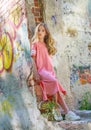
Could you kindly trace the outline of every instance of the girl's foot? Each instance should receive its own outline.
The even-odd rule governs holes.
[[[65,115],[65,120],[71,121],[75,121],[80,120],[80,116],[76,115],[74,112],[70,111]]]
[[[52,110],[52,113],[54,117],[55,121],[62,121],[63,119],[63,118],[59,110],[55,108]]]

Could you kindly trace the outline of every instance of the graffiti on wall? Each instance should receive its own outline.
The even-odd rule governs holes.
[[[7,33],[3,34],[0,38],[0,73],[4,71],[5,70],[9,71],[10,70],[13,63],[13,45],[12,40],[9,34],[10,33]]]
[[[19,28],[20,24],[22,23],[23,17],[22,7],[20,6],[15,5],[10,12],[10,14],[9,18],[11,22],[11,24],[14,26],[12,27]]]
[[[71,86],[74,86],[74,84],[78,83],[82,85],[85,84],[89,83],[90,85],[91,83],[91,66],[90,65],[88,66],[78,66],[80,67],[73,65],[73,67],[71,71],[70,79],[71,83]]]
[[[8,22],[3,26],[5,27],[2,27],[0,35],[0,73],[4,72],[5,69],[7,72],[11,72],[9,71],[12,70],[12,66],[14,61],[16,61],[19,56],[20,53],[18,52],[23,51],[23,47],[22,49],[20,42],[21,43],[19,38],[21,37],[19,36],[18,35],[18,40],[16,40],[17,36],[16,35],[18,29],[19,29],[22,22],[24,18],[22,12],[22,8],[19,4],[19,6],[17,5],[16,7],[16,5],[11,9]],[[18,48],[17,49],[17,52],[14,56],[14,47]]]

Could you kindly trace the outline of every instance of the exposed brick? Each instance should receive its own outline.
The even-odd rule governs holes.
[[[41,11],[40,7],[36,7],[35,9],[34,7],[34,12],[40,12]]]
[[[34,12],[34,8],[36,7],[32,7],[31,10],[33,14]]]
[[[38,18],[35,18],[35,21],[38,22],[42,22],[43,20],[42,16],[41,18],[36,17]]]
[[[40,12],[34,12],[34,16],[37,17],[35,16],[40,16]]]
[[[39,0],[34,0],[34,6],[31,6],[33,7],[29,9],[32,11],[32,12],[34,16],[36,24],[37,23],[38,23],[42,21],[43,21],[43,15],[41,7],[40,8]],[[44,2],[42,0],[40,2]]]
[[[35,21],[37,21],[37,18],[35,18]]]
[[[34,4],[36,2],[38,2],[38,0],[34,0]]]
[[[38,4],[40,3],[36,2],[33,4],[37,7],[40,5]]]
[[[42,16],[40,19],[39,17],[37,21],[43,21],[43,20]]]

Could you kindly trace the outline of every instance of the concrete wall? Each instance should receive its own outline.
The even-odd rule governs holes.
[[[33,126],[33,125],[35,121],[35,115],[34,117],[36,107],[35,106],[35,99],[29,91],[28,91],[26,83],[26,79],[30,71],[31,60],[30,57],[30,44],[28,39],[27,22],[25,8],[25,2],[24,0],[20,0],[12,1],[14,0],[7,1],[9,0],[3,0],[5,1],[0,1],[0,49],[0,130],[17,130],[19,129],[24,130],[22,129],[30,130],[36,127],[37,126]],[[32,116],[31,118],[31,114],[32,112]]]
[[[91,92],[91,45],[91,28],[90,24],[91,10],[90,6],[91,4],[90,0],[83,1],[81,0],[78,1],[74,0],[57,0],[49,1],[45,0],[45,21],[48,25],[50,29],[51,33],[55,39],[56,40],[56,44],[58,51],[55,57],[53,57],[53,62],[57,75],[58,78],[60,82],[64,87],[67,91],[68,94],[67,95],[66,100],[69,106],[69,107],[73,105],[78,108],[78,103],[81,99],[82,95],[86,92],[89,91]]]
[[[13,0],[7,1],[9,0],[2,0],[4,1],[0,1],[0,48],[0,130],[48,130],[50,127],[50,130],[63,130],[58,126],[54,125],[50,122],[49,122],[41,116],[39,110],[38,112],[37,106],[34,88],[32,86],[30,90],[27,88],[26,79],[30,72],[31,63],[30,52],[30,43],[28,37],[28,30],[27,23],[28,23],[26,15],[26,5],[31,1],[25,1],[27,2],[26,4],[24,0]],[[32,12],[30,12],[30,16],[33,18]],[[33,22],[32,25],[34,24]]]

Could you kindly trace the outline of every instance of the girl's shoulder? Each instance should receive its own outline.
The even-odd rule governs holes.
[[[32,46],[37,46],[39,44],[36,42],[32,42]]]
[[[40,42],[33,42],[32,45],[36,47],[41,47],[42,43],[41,45]]]
[[[37,45],[39,43],[37,42],[32,42],[32,45]]]

